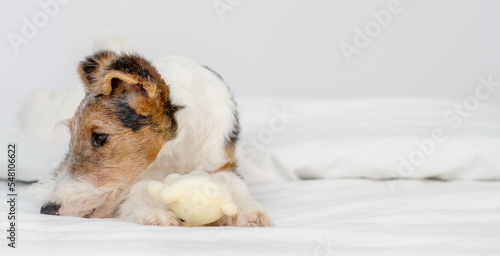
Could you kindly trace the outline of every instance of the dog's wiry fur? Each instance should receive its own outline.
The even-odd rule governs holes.
[[[167,206],[150,199],[146,191],[146,184],[152,180],[160,180],[171,173],[185,174],[195,170],[207,171],[233,188],[233,197],[239,208],[238,215],[231,217],[225,217],[212,225],[269,226],[270,222],[262,208],[251,196],[245,184],[235,172],[236,162],[234,151],[239,130],[236,107],[228,88],[218,74],[187,59],[179,57],[168,57],[154,64],[136,54],[119,54],[108,51],[100,51],[80,62],[78,70],[86,91],[85,96],[72,119],[68,123],[71,135],[69,151],[64,160],[54,174],[54,182],[48,182],[47,186],[53,185],[47,203],[50,207],[42,208],[42,212],[50,210],[49,214],[96,218],[117,217],[142,224],[159,225],[179,225],[179,220]],[[54,205],[60,207],[54,211]]]

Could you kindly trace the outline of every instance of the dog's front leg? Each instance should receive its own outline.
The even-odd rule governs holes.
[[[225,216],[218,220],[215,224],[222,226],[256,227],[262,227],[273,226],[271,220],[265,212],[263,207],[253,199],[245,183],[241,177],[230,171],[221,171],[213,174],[213,177],[229,185],[232,191],[232,196],[235,203],[238,207],[238,213],[232,216]]]
[[[149,197],[147,190],[147,185],[150,181],[139,181],[132,186],[124,202],[120,206],[117,213],[117,217],[125,220],[131,222],[148,225],[169,226],[175,226],[179,225],[179,219],[173,212],[169,210],[167,205],[156,201]]]

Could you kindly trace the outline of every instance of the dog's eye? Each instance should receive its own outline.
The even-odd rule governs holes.
[[[91,141],[93,146],[95,147],[99,147],[104,145],[106,142],[108,135],[109,134],[102,134],[94,132],[92,132],[92,137]]]

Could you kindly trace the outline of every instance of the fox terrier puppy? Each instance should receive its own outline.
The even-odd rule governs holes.
[[[235,146],[238,139],[239,128],[236,105],[226,84],[217,73],[188,59],[177,57],[167,57],[153,64],[136,54],[118,54],[111,51],[100,51],[82,61],[78,68],[86,93],[73,118],[67,121],[71,136],[68,153],[54,173],[53,180],[41,185],[50,188],[49,198],[39,211],[43,214],[97,218],[116,217],[141,224],[170,226],[179,225],[180,219],[165,205],[150,198],[146,190],[147,184],[153,180],[160,180],[172,173],[185,174],[195,170],[207,172],[230,186],[234,200],[239,209],[237,215],[223,217],[210,225],[238,226],[247,227],[272,225],[262,207],[252,198],[246,185],[236,171]]]

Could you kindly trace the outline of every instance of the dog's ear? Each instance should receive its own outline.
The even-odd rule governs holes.
[[[105,94],[101,87],[105,69],[110,63],[117,59],[117,55],[110,51],[99,51],[92,55],[87,57],[82,61],[80,63],[77,70],[84,85],[86,91],[94,91],[98,94]]]
[[[87,90],[102,95],[108,95],[112,94],[125,99],[129,106],[135,110],[138,114],[146,116],[154,112],[156,108],[162,106],[168,97],[168,90],[161,76],[149,61],[137,55],[125,55],[119,56],[111,52],[100,52],[84,60],[78,69]]]
[[[150,81],[146,79],[142,79],[136,75],[114,70],[106,74],[103,80],[103,87],[107,93],[103,94],[112,94],[125,99],[129,106],[136,111],[139,115],[147,116],[155,112],[156,107],[162,106],[162,98],[159,93],[159,85],[153,81]]]

